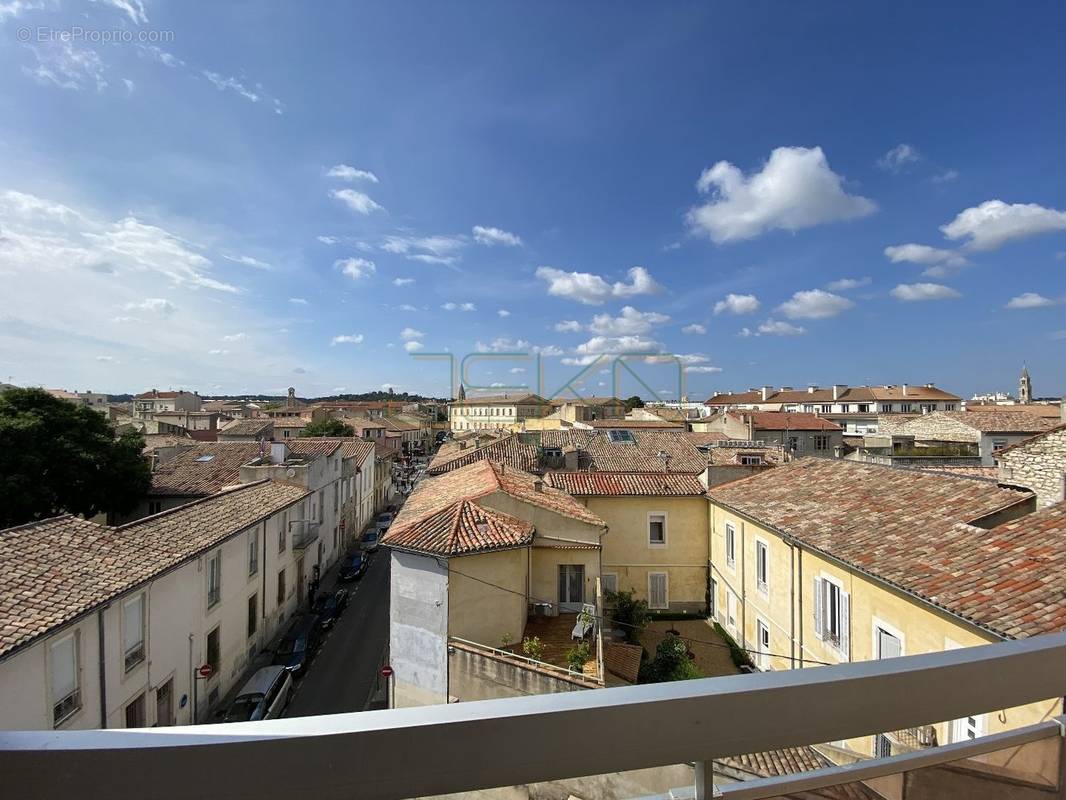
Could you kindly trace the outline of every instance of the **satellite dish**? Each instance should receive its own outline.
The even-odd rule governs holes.
[[[295,471],[293,468],[289,468],[286,472],[286,477],[291,478],[295,477]]]

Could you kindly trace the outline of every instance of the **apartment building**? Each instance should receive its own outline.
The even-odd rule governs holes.
[[[843,440],[843,429],[839,424],[815,414],[777,411],[735,411],[721,410],[692,424],[694,431],[721,433],[736,441],[760,442],[766,445],[776,445],[795,455],[830,457],[839,455]]]
[[[967,412],[935,412],[917,417],[904,423],[894,430],[892,437],[893,442],[902,441],[913,444],[916,449],[952,445],[963,445],[977,458],[982,466],[990,467],[995,465],[997,456],[1001,450],[1055,426],[1055,420],[1023,413],[989,411]]]
[[[302,595],[305,554],[292,530],[305,516],[310,493],[303,487],[266,481],[238,487],[115,529],[68,515],[0,531],[0,647],[0,729],[78,729],[165,726],[209,721],[209,710],[242,676],[250,658],[269,641],[293,613]]]
[[[531,394],[487,396],[460,399],[449,404],[449,426],[451,431],[458,431],[497,428],[506,428],[521,423],[527,419],[547,417],[553,410],[551,402],[538,395]]]
[[[1066,508],[1061,504],[1035,514],[1032,493],[1002,488],[990,481],[835,460],[803,459],[709,491],[713,615],[741,645],[750,649],[759,669],[775,670],[930,653],[1060,630],[1066,625],[1058,563],[1066,559]],[[897,753],[925,742],[953,742],[1024,725],[1061,711],[1059,698],[1044,703],[939,723],[928,729],[892,732],[834,743],[843,751],[880,755]]]
[[[839,424],[846,435],[858,435],[877,432],[878,415],[926,413],[937,411],[958,411],[964,406],[962,399],[929,383],[921,386],[907,384],[895,385],[852,387],[840,384],[824,388],[813,385],[801,390],[785,387],[778,389],[768,386],[737,393],[719,393],[707,400],[706,405],[714,409],[738,409],[813,413]]]
[[[626,410],[624,402],[618,398],[612,397],[589,396],[580,398],[568,397],[557,397],[550,400],[552,408],[551,416],[570,422],[588,422],[593,420],[620,419],[626,416]]]
[[[584,603],[594,603],[605,522],[576,500],[534,475],[504,465],[484,460],[419,483],[382,541],[391,553],[390,657],[396,675],[395,694],[398,707],[448,702],[448,641],[454,637],[491,647],[522,641],[532,597],[565,612],[580,612]]]
[[[153,417],[155,413],[178,411],[202,411],[202,401],[199,395],[193,392],[182,391],[161,391],[154,389],[153,390],[136,395],[133,404],[133,412],[134,416],[144,419]]]
[[[103,414],[108,414],[109,408],[108,395],[101,393],[97,393],[90,391],[81,392],[77,391],[72,392],[64,389],[46,389],[47,392],[54,397],[65,400],[76,405],[84,405]]]

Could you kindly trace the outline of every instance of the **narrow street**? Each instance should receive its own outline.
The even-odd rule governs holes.
[[[284,716],[289,717],[338,713],[364,710],[378,679],[379,670],[388,639],[389,557],[383,549],[373,554],[366,573],[360,581],[343,584],[351,593],[348,607],[324,640],[305,677],[298,681],[294,695]],[[325,577],[324,586],[333,586],[337,580],[334,570]]]

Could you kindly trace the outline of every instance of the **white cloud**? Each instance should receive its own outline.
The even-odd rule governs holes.
[[[641,312],[630,306],[624,306],[617,318],[607,314],[595,315],[589,326],[589,331],[602,336],[621,336],[648,333],[656,325],[667,322],[670,318],[666,315],[654,312]]]
[[[415,306],[408,304],[402,304],[397,306],[397,310],[408,312],[414,312],[419,310]]]
[[[826,288],[832,291],[844,291],[859,288],[870,284],[873,280],[869,277],[864,277],[860,278],[842,278],[827,284]]]
[[[282,113],[280,102],[265,95],[260,87],[250,88],[237,78],[224,76],[219,73],[204,69],[201,74],[221,92],[230,91],[254,103],[258,103],[265,98],[272,102],[276,113]]]
[[[340,259],[334,262],[334,268],[340,269],[342,273],[350,277],[354,280],[359,280],[373,275],[376,271],[376,266],[373,261],[360,258],[351,257],[346,259]]]
[[[930,180],[934,183],[944,183],[956,180],[959,176],[958,171],[949,169],[935,175]]]
[[[132,94],[134,91],[136,86],[135,82],[127,78],[123,78],[122,81],[126,88],[128,93]]]
[[[707,333],[707,328],[703,324],[693,323],[682,327],[681,332],[685,334],[697,334],[701,335]]]
[[[250,256],[244,255],[233,256],[229,255],[223,255],[225,259],[242,265],[264,270],[268,270],[272,269],[271,265],[265,262]]]
[[[795,292],[791,299],[781,304],[778,309],[790,319],[821,319],[833,317],[844,311],[853,307],[854,303],[849,299],[818,289]]]
[[[383,210],[381,206],[364,193],[351,189],[340,189],[338,190],[332,190],[329,195],[345,204],[351,210],[356,213],[363,215],[368,215],[374,211]]]
[[[718,373],[722,372],[722,368],[703,365],[705,366],[688,366],[684,368],[686,373]]]
[[[329,169],[326,173],[327,177],[335,178],[347,181],[354,181],[363,180],[375,184],[380,183],[377,177],[373,172],[359,169],[346,164],[337,164]]]
[[[806,329],[800,326],[796,326],[786,322],[769,319],[759,325],[755,335],[794,336],[802,335],[806,333]],[[749,330],[745,328],[744,331]]]
[[[928,267],[922,274],[929,277],[950,277],[968,264],[967,260],[954,250],[937,248],[921,244],[910,243],[901,245],[885,247],[884,254],[892,263],[914,263]]]
[[[826,223],[866,216],[877,209],[870,199],[849,194],[844,190],[842,177],[831,170],[821,148],[779,147],[774,150],[761,170],[746,176],[733,164],[722,160],[702,173],[697,183],[698,192],[711,195],[710,201],[689,210],[686,221],[693,231],[708,235],[715,243],[720,243],[749,239],[775,229],[794,231]]]
[[[223,341],[231,342],[242,341],[248,339],[247,335],[243,332],[233,334],[225,335],[222,338]]]
[[[49,85],[68,90],[77,91],[87,88],[94,88],[99,92],[108,87],[104,64],[94,49],[76,47],[70,40],[57,40],[30,47],[36,58],[37,64],[36,68],[23,67],[24,72],[42,84]]]
[[[506,318],[510,316],[511,312],[506,309],[497,309],[497,315],[501,318]]]
[[[557,323],[553,326],[553,330],[557,332],[579,332],[583,329],[581,323],[576,320],[565,320]]]
[[[1044,207],[1036,204],[1008,204],[1000,200],[990,200],[960,212],[953,221],[940,228],[947,238],[953,240],[966,239],[966,247],[972,250],[988,250],[995,249],[1012,240],[1017,240],[1040,234],[1066,230],[1066,212]]]
[[[595,336],[575,348],[575,353],[584,356],[594,356],[602,354],[645,353],[652,351],[659,352],[662,348],[660,343],[652,339],[638,335],[626,335],[622,336]]]
[[[1006,304],[1005,308],[1014,310],[1044,307],[1054,305],[1055,301],[1037,293],[1027,292],[1013,298]]]
[[[359,344],[363,342],[364,338],[363,334],[352,334],[350,335],[338,335],[333,337],[331,341],[331,346],[334,346],[338,344]]]
[[[415,279],[411,278],[397,277],[392,282],[394,286],[400,287],[408,285],[415,283]]]
[[[6,0],[6,2],[0,2],[0,23],[3,23],[5,19],[17,17],[25,11],[42,9],[45,5],[39,0]]]
[[[563,355],[564,350],[554,345],[548,345],[546,346],[537,346],[533,348],[533,352],[544,357],[557,357]]]
[[[472,312],[477,310],[475,304],[469,302],[457,303],[449,301],[441,305],[442,310],[451,311]]]
[[[932,283],[918,283],[914,284],[899,284],[889,293],[898,300],[910,302],[957,298],[961,296],[956,290],[944,285]]]
[[[526,372],[526,369],[522,367],[514,367],[508,370],[510,374],[521,374]]]
[[[613,297],[627,298],[638,295],[659,293],[662,289],[644,267],[631,267],[627,272],[628,282],[616,282],[611,284],[599,276],[591,273],[569,272],[546,266],[541,266],[536,269],[536,277],[547,282],[549,295],[562,297],[588,305],[598,305]]]
[[[480,353],[521,352],[526,352],[534,349],[530,342],[522,339],[512,339],[505,337],[497,337],[487,344],[480,341],[476,342],[475,349]]]
[[[144,310],[164,316],[169,316],[177,311],[177,307],[173,303],[166,299],[160,298],[148,298],[142,301],[126,303],[123,307],[128,310]]]
[[[905,143],[901,143],[890,150],[878,159],[877,164],[881,169],[893,172],[899,172],[904,169],[907,165],[919,162],[921,157],[917,150],[910,145]]]
[[[137,44],[137,52],[139,57],[146,58],[157,62],[171,68],[176,68],[185,66],[185,62],[172,54],[154,45]]]
[[[208,355],[228,355],[230,351],[227,349],[212,349],[208,351]]]
[[[458,261],[462,249],[468,244],[464,237],[447,235],[409,236],[391,235],[385,237],[380,247],[382,251],[404,256],[411,260],[434,264],[451,265]]]
[[[148,23],[148,18],[142,0],[91,0],[94,2],[101,2],[114,8],[126,14],[133,23],[138,25]]]
[[[109,355],[99,355],[95,357],[96,361],[103,363],[119,364],[120,363],[117,358]]]
[[[501,245],[511,247],[521,246],[523,243],[520,237],[514,234],[495,227],[488,227],[475,225],[472,230],[474,239],[477,243],[488,246]]]
[[[340,238],[333,236],[319,235],[315,238],[321,243],[327,245],[334,245],[340,242]]]
[[[425,334],[421,331],[410,327],[405,327],[400,334],[401,338],[406,341],[424,338]]]
[[[452,256],[440,256],[423,253],[409,254],[405,257],[410,260],[425,263],[449,266],[455,263],[458,259]]]
[[[725,299],[717,302],[713,309],[713,314],[719,314],[725,312],[738,315],[743,314],[753,313],[760,308],[760,302],[755,295],[741,295],[729,293]]]
[[[304,298],[298,297],[290,297],[289,302],[293,304],[303,305],[307,305],[308,301]]]
[[[424,349],[424,345],[422,342],[415,340],[411,340],[404,343],[404,349],[408,352],[415,352]]]

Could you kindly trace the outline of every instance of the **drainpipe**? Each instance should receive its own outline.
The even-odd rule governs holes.
[[[802,559],[803,549],[798,547],[797,552],[798,571],[799,595],[798,605],[799,607],[799,640],[798,644],[799,658],[799,664],[800,668],[804,668],[804,622],[803,599],[803,574]]]
[[[747,636],[746,620],[747,614],[746,591],[746,524],[742,520],[740,525],[741,541],[741,554],[740,576],[741,598],[741,647],[746,649],[747,645],[746,634]]]
[[[795,636],[796,630],[796,566],[795,562],[796,548],[791,544],[789,544],[790,552],[790,668],[795,668],[796,658],[795,660],[796,643]]]
[[[98,666],[100,701],[100,729],[107,729],[107,705],[106,696],[107,692],[106,677],[106,655],[105,642],[104,613],[109,605],[99,609],[97,613],[98,637]]]
[[[194,637],[191,632],[188,637],[189,645],[188,668],[188,672],[191,682],[192,704],[192,724],[197,724],[197,688],[196,677],[193,670],[193,655]]]

